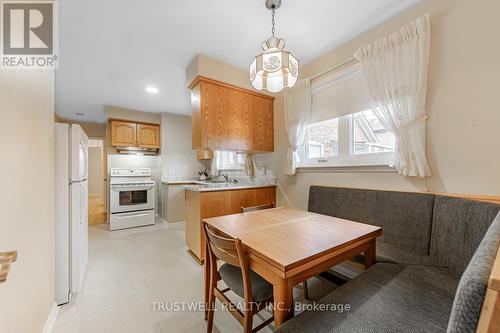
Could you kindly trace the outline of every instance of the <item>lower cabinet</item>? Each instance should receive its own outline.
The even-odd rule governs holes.
[[[185,194],[186,200],[186,211],[185,240],[190,254],[201,264],[205,257],[205,243],[201,220],[205,218],[241,213],[241,207],[248,207],[272,203],[276,203],[276,189],[273,185],[272,187],[230,190],[208,192],[201,192],[186,190]]]

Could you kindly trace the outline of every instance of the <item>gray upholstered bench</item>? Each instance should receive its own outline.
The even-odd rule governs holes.
[[[323,187],[312,186],[310,190],[309,201],[309,210],[319,213],[382,226],[384,234],[377,244],[377,257],[380,262],[318,301],[323,304],[350,304],[352,310],[343,312],[321,311],[305,311],[282,325],[276,332],[475,332],[481,311],[488,280],[500,241],[500,205],[452,197],[429,194]]]

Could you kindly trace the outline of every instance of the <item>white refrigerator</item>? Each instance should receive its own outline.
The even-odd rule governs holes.
[[[76,292],[81,288],[88,260],[88,137],[80,126],[56,123],[55,128],[55,239],[55,275],[56,301],[58,305],[66,303],[70,301],[72,293]]]

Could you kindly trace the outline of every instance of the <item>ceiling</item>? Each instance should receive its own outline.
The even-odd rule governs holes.
[[[264,0],[184,0],[180,1],[164,0],[65,0],[59,2],[59,68],[56,72],[55,112],[64,119],[97,122],[103,122],[105,118],[103,110],[105,105],[110,105],[151,112],[167,112],[190,115],[189,94],[186,88],[185,70],[197,54],[203,54],[245,69],[260,50],[261,42],[270,36],[271,15],[264,5]],[[286,40],[286,47],[304,64],[327,51],[386,20],[420,0],[317,0],[313,2],[302,0],[284,0],[276,15],[276,35]],[[159,93],[153,95],[144,90],[149,85],[159,88]]]

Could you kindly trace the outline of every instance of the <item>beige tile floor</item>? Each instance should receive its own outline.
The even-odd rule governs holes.
[[[187,254],[184,243],[184,229],[169,229],[160,223],[153,226],[109,232],[106,225],[89,226],[89,264],[83,287],[70,303],[61,307],[53,333],[112,333],[187,332],[206,332],[206,324],[202,311],[155,311],[153,302],[199,302],[203,300],[203,269]],[[241,332],[243,327],[226,311],[215,312],[214,332]],[[309,282],[310,298],[314,300],[331,291],[335,286],[328,282],[313,277]],[[299,286],[294,292],[297,301],[302,301],[302,291]],[[260,332],[272,332],[274,325],[270,325]],[[233,294],[231,298],[237,301],[238,297]],[[264,313],[263,317],[267,318],[271,313]],[[261,320],[256,317],[254,324]]]

